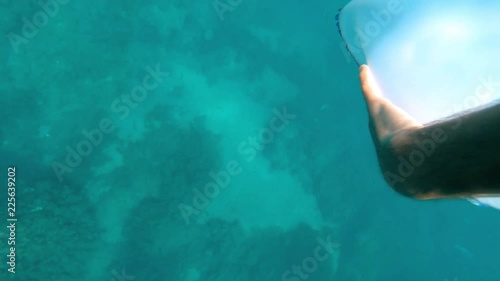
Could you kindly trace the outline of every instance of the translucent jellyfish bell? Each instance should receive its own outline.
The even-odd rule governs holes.
[[[407,0],[352,0],[339,14],[339,28],[350,52],[359,64],[368,64],[374,74],[385,97],[406,111],[423,124],[484,105],[500,97],[500,28],[500,0],[449,0],[429,1]]]
[[[478,108],[500,98],[500,21],[500,0],[442,0],[430,1],[408,0],[353,0],[341,10],[337,18],[339,30],[346,43],[346,47],[358,64],[368,64],[371,69],[384,96],[407,112],[418,121],[424,124]],[[483,196],[470,200],[477,205],[486,205],[500,209],[500,198]]]

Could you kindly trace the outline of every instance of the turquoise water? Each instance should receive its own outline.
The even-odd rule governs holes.
[[[415,202],[394,193],[383,183],[367,128],[367,116],[357,80],[357,66],[344,50],[335,26],[335,14],[347,1],[301,1],[259,2],[242,0],[190,1],[16,1],[2,0],[0,69],[1,105],[0,156],[2,185],[0,214],[5,225],[0,232],[1,280],[170,281],[373,280],[500,280],[497,255],[500,251],[498,211],[477,207],[465,201]],[[15,229],[9,229],[7,198],[15,197]],[[7,195],[8,167],[15,168],[15,196]],[[15,264],[7,264],[14,246]]]

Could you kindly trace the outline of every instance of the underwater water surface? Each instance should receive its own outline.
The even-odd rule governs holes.
[[[29,1],[0,0],[2,40],[0,44],[0,175],[1,181],[0,280],[41,281],[218,281],[441,280],[500,280],[497,255],[500,251],[500,212],[475,206],[463,200],[419,202],[402,197],[387,187],[380,173],[368,130],[366,109],[359,89],[358,68],[336,30],[335,15],[348,1],[149,0],[103,1],[51,0]],[[15,210],[8,210],[8,198],[15,198]],[[7,185],[15,179],[15,193]]]

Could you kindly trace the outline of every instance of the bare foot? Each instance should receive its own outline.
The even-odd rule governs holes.
[[[360,76],[361,86],[367,106],[370,120],[369,125],[372,138],[375,146],[380,167],[384,175],[386,182],[396,191],[406,196],[414,197],[415,191],[408,180],[403,180],[404,184],[396,186],[386,175],[386,171],[397,171],[398,167],[398,160],[400,156],[407,156],[408,151],[408,147],[412,145],[418,132],[424,127],[404,111],[382,96],[381,91],[373,75],[368,66],[364,65],[360,67]],[[422,195],[418,198],[424,199]]]
[[[372,137],[376,145],[397,137],[398,132],[405,130],[418,129],[424,127],[404,111],[382,96],[381,91],[375,80],[374,76],[367,65],[362,65],[360,68],[360,79],[362,91],[368,108]]]

